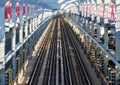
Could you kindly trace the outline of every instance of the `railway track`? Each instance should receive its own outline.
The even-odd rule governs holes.
[[[62,52],[63,52],[62,56],[63,56],[64,65],[63,66],[64,66],[64,69],[65,71],[64,71],[64,74],[65,74],[64,76],[66,77],[64,79],[65,79],[65,85],[72,85],[72,74],[71,74],[71,69],[70,69],[69,61],[67,57],[68,57],[68,53],[67,53],[67,47],[69,47],[67,46],[68,44],[65,41],[67,41],[68,39],[67,39],[63,30],[64,29],[64,23],[62,22],[61,26],[63,26],[63,28],[61,28],[61,36],[62,36],[62,47],[64,47],[64,48],[62,48]],[[64,46],[65,46],[65,47]]]
[[[49,30],[48,28],[47,33],[42,42],[41,47],[39,51],[38,59],[37,60],[35,65],[34,70],[31,75],[30,79],[28,83],[28,85],[37,85],[38,80],[40,72],[41,72],[41,70],[43,63],[45,57],[44,57],[46,54],[49,42],[51,39],[51,34],[52,32],[50,28]],[[51,29],[53,24],[54,24],[54,20],[50,26]]]
[[[55,75],[56,69],[56,61],[57,51],[56,53],[57,49],[57,45],[56,47],[57,43],[57,19],[55,19],[53,27],[53,35],[51,39],[50,48],[48,53],[48,57],[47,64],[45,65],[47,65],[44,76],[43,84],[41,85],[55,85],[55,81],[56,73]]]
[[[55,18],[50,26],[44,39],[42,43],[42,44],[39,55],[38,59],[33,72],[30,79],[29,84],[29,85],[92,85],[91,81],[90,80],[84,65],[82,61],[81,56],[79,50],[80,50],[78,46],[79,45],[80,45],[79,41],[76,36],[67,22],[65,22],[64,18],[60,17],[62,18]],[[43,80],[39,82],[41,83],[39,84],[38,84],[39,76],[40,78],[40,73],[43,73],[42,74]],[[44,67],[44,70],[41,72],[41,71]]]
[[[65,54],[63,56],[66,54],[67,58],[66,56],[66,61],[68,61],[68,69],[70,70],[69,75],[70,80],[71,78],[71,83],[69,84],[74,85],[92,85],[92,84],[87,73],[84,65],[80,57],[81,56],[79,52],[79,48],[78,47],[79,43],[75,35],[71,29],[71,27],[67,24],[69,23],[67,23],[63,20],[62,19],[63,25],[61,26],[65,26],[61,29],[61,31],[63,34],[63,45],[65,48],[64,47],[65,51]],[[75,68],[72,68],[73,67]]]

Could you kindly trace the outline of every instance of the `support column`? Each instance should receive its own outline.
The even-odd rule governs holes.
[[[85,51],[86,49],[86,34],[84,34],[83,40],[83,44]]]
[[[94,35],[94,19],[92,17],[92,29],[91,27],[92,32],[91,33],[93,37]]]
[[[96,50],[96,64],[99,68],[100,66],[100,60],[101,54],[100,53],[100,49],[99,46]]]
[[[0,49],[1,47],[0,52],[0,62],[3,62],[4,61],[5,53],[5,32],[3,36],[2,34],[3,37],[0,41]]]
[[[20,32],[19,30],[20,34],[19,32],[20,36],[19,34],[20,42],[23,42],[24,38],[23,40],[23,35],[24,31],[23,33],[24,29],[23,31],[24,27],[23,29],[25,22],[24,24],[25,20],[24,22],[24,17],[22,17],[21,21],[22,19],[22,21],[20,25],[21,25],[20,28]]]
[[[6,81],[5,79],[5,85],[12,85],[12,74],[13,70],[11,68],[7,69],[7,71],[5,73],[5,77]]]
[[[100,42],[100,26],[98,22],[97,25],[97,41]]]
[[[23,40],[23,26],[22,25],[20,26],[19,37],[21,39],[19,39],[21,43]]]
[[[82,36],[83,34],[81,30],[79,28],[79,33],[80,43],[82,43]]]
[[[3,61],[5,64],[5,25],[4,27],[5,23],[5,14],[4,13],[5,11],[4,10],[6,9],[2,8],[4,9],[0,9],[1,10],[0,14],[2,22],[0,22],[0,83],[1,85],[5,85],[5,66],[3,65]]]
[[[0,70],[0,83],[1,85],[5,85],[5,68],[1,69]]]
[[[91,44],[89,36],[86,36],[86,50],[89,56],[90,52],[90,46]]]
[[[84,23],[83,18],[83,17],[81,15],[80,26],[83,27],[83,21]]]
[[[11,25],[10,29],[11,27],[12,29],[12,50],[15,50],[16,44],[16,29],[14,25],[13,26],[13,22],[10,23]]]
[[[13,78],[17,77],[16,76],[16,72],[15,59],[15,54],[12,58],[12,62],[13,68],[12,66],[13,72]]]
[[[90,56],[90,58],[92,66],[94,65],[94,61],[93,63],[95,56],[95,46],[93,40],[91,43]]]
[[[115,53],[116,51],[115,56],[116,62],[117,60],[120,64],[120,9],[119,11],[120,7],[120,1],[119,0],[115,0],[116,10],[115,11],[116,15],[116,19],[115,22],[116,20],[115,25],[115,33],[116,31],[115,38],[116,36],[115,41],[116,46],[115,49]],[[120,85],[120,67],[119,69],[116,65],[116,84],[114,85]]]
[[[5,73],[5,66],[3,66],[4,59],[5,55],[5,34],[4,37],[1,39],[0,44],[0,49],[1,47],[0,52],[0,64],[1,62],[0,67],[2,66],[2,68],[0,68],[0,83],[1,85],[5,85],[5,75],[4,77]]]
[[[28,20],[25,24],[25,36],[27,39],[28,33]]]
[[[32,21],[30,17],[30,26],[29,30],[30,28],[30,33],[32,33]]]
[[[35,18],[33,18],[33,23],[32,21],[33,25],[33,31],[35,28]]]
[[[41,21],[40,20],[40,15],[39,13],[38,22],[39,20],[39,26]]]
[[[116,54],[116,59],[119,63],[120,61],[120,13],[119,15],[120,9],[119,11],[120,7],[120,4],[119,6],[120,2],[117,0],[116,0],[116,4],[119,4],[117,5],[116,6],[116,18],[115,29],[116,35],[115,33],[116,39],[115,37],[116,45],[116,49],[115,47],[116,51],[115,49],[116,53],[115,56]],[[119,76],[119,78],[120,78],[120,77]]]
[[[35,16],[34,20],[35,30],[37,27],[37,20]]]
[[[88,28],[88,33],[90,33],[90,20],[89,22],[87,18],[88,26],[87,30]]]
[[[84,16],[83,21],[83,29],[87,30],[86,29],[86,18]]]
[[[82,31],[81,37],[82,47],[84,44],[84,35],[85,35]]]
[[[16,57],[15,60],[16,70],[15,70],[17,74],[16,75],[18,79],[17,79],[19,84],[20,80],[20,76],[21,74],[20,67],[20,57]]]
[[[100,26],[100,16],[98,16],[96,17],[97,21],[97,41],[100,42],[101,42],[101,37],[102,37],[100,33],[101,33]]]
[[[108,63],[109,57],[104,53],[103,55],[105,56],[104,61],[104,73],[106,77],[106,84],[110,83],[109,82],[109,78],[108,71]]]
[[[104,37],[104,46],[106,49],[107,51],[108,49],[108,30],[109,29],[105,28]]]
[[[23,50],[23,60],[24,64],[23,62],[23,69],[25,73],[26,71],[26,65],[27,67],[26,60],[27,62],[26,54],[26,50]]]
[[[102,67],[101,68],[102,72],[104,75],[105,77],[107,74],[107,72],[106,65],[107,67],[106,62],[105,53],[103,51],[101,55],[102,57],[101,63]]]

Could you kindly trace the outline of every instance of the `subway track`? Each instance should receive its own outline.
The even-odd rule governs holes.
[[[68,67],[70,71],[69,74],[70,77],[69,77],[71,81],[70,85],[91,85],[91,81],[89,79],[88,75],[86,71],[83,63],[80,57],[81,57],[80,53],[79,52],[80,49],[78,47],[79,43],[77,38],[76,37],[76,36],[72,30],[71,29],[71,28],[68,23],[63,20],[62,21],[63,23],[61,31],[63,35],[63,40],[62,38],[63,44],[63,46],[66,48],[63,48],[65,54],[63,54],[63,56],[66,55],[67,57],[66,56],[66,61],[68,61],[68,66],[70,67]]]
[[[34,68],[34,70],[31,75],[30,79],[28,83],[28,85],[37,85],[38,80],[40,72],[41,72],[41,70],[43,63],[45,57],[43,57],[47,54],[46,53],[48,46],[49,42],[51,39],[51,34],[52,32],[50,28],[48,31],[47,29],[47,33],[44,38],[42,42],[41,47],[39,51],[38,58]],[[51,29],[53,24],[54,24],[54,20],[50,26]]]
[[[82,60],[81,57],[79,50],[78,45],[80,45],[79,41],[75,34],[68,23],[65,21],[63,17],[59,17],[61,18],[56,18],[53,20],[51,25],[50,25],[46,35],[43,41],[42,42],[41,48],[39,52],[38,60],[37,61],[33,72],[29,81],[29,83],[28,85],[64,85],[92,85],[92,83],[89,78],[88,74],[86,70]],[[45,57],[46,57],[46,64],[44,73],[43,80],[41,84],[38,84],[39,79],[41,70],[42,70],[43,65]],[[48,54],[47,52],[48,49]]]
[[[55,19],[55,24],[54,22],[53,29],[54,29],[53,32],[53,37],[51,38],[50,49],[49,50],[47,64],[45,65],[47,65],[44,76],[43,85],[55,85],[55,77],[56,73],[55,75],[56,69],[56,61],[57,51],[56,53],[57,49],[56,46],[57,48],[57,19]]]
[[[77,85],[84,85],[82,84],[87,85],[91,85],[91,80],[90,82],[89,77],[86,70],[85,71],[85,67],[82,61],[81,56],[79,50],[81,49],[78,48],[79,44],[78,39],[77,39],[75,34],[69,25],[69,23],[68,25],[66,22],[63,23],[67,24],[63,26],[65,26],[64,30],[66,31],[63,31],[67,33],[65,33],[68,38],[69,42],[68,45],[70,43],[69,47],[72,47],[72,51],[70,52],[72,52],[72,56],[70,56],[75,58],[71,60],[74,60],[73,64],[75,61],[76,63],[77,64],[73,67],[75,67],[74,70],[76,75],[75,79],[76,78]],[[69,50],[68,48],[67,50]]]

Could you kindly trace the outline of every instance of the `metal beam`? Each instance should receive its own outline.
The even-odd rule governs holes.
[[[96,41],[98,40],[95,39],[86,31],[80,26],[72,20],[72,24],[73,22],[76,26],[77,24],[77,27],[90,37],[94,42],[95,43],[96,43],[99,48],[107,55],[109,56],[112,61],[116,64],[116,67],[117,65],[119,69],[120,67],[120,63],[116,61],[115,56],[116,55],[113,55],[110,51],[105,49],[103,45],[100,43]]]

